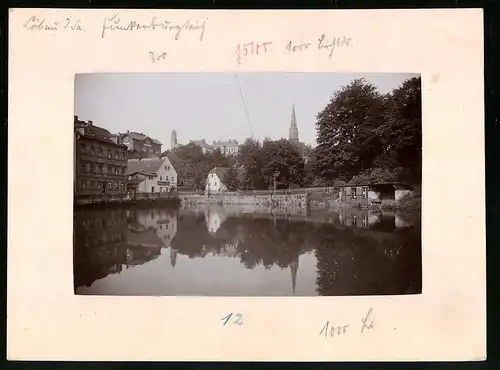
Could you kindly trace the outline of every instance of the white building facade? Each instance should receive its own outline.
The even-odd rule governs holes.
[[[137,159],[129,159],[127,168],[129,184],[129,191],[136,191],[140,193],[162,193],[177,189],[177,173],[168,157],[160,157]]]
[[[223,154],[228,155],[237,155],[239,150],[239,146],[237,141],[235,140],[230,139],[227,141],[214,141],[212,145],[213,149],[219,149]]]
[[[228,169],[221,167],[216,167],[210,171],[207,177],[206,181],[206,185],[205,189],[207,193],[217,193],[221,192],[228,191],[228,187],[225,183]]]

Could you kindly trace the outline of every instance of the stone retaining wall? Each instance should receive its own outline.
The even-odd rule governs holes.
[[[181,202],[186,205],[203,204],[218,204],[223,205],[227,204],[236,205],[248,205],[248,204],[257,206],[277,208],[306,208],[308,204],[307,194],[289,194],[283,195],[279,194],[259,195],[224,195],[220,196],[216,195],[212,195],[209,197],[205,195],[184,195],[180,194],[179,197]]]

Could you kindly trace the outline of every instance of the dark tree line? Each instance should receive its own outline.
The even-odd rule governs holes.
[[[383,95],[378,92],[375,86],[362,79],[355,80],[335,93],[326,107],[317,116],[317,145],[313,173],[324,182],[333,185],[337,180],[348,181],[353,178],[358,180],[401,181],[414,185],[420,183],[421,175],[421,150],[422,146],[421,131],[421,78],[410,78],[389,94]]]

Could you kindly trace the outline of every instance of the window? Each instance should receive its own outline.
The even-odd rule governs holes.
[[[120,189],[123,193],[125,190],[124,183],[121,183],[120,185]]]
[[[95,150],[94,146],[91,146],[90,152],[93,157],[95,154]]]
[[[160,180],[163,180],[162,176],[160,176]],[[161,189],[161,188],[160,187],[160,189]]]
[[[111,151],[108,151],[108,158],[111,159],[112,157],[112,155]]]
[[[357,188],[353,187],[351,189],[351,196],[353,200],[356,196],[356,189]]]
[[[163,189],[162,187],[159,187],[159,192],[161,193]]]
[[[99,147],[98,150],[98,156],[101,157],[102,157],[103,153],[103,151],[102,147]]]
[[[172,181],[174,181],[174,176],[172,176]]]
[[[116,175],[120,175],[120,168],[116,167],[115,169],[115,173]]]
[[[91,181],[90,184],[90,189],[95,189],[95,181]]]
[[[154,187],[151,188],[151,193],[154,193]]]
[[[115,154],[115,159],[119,159],[119,154],[117,150]]]
[[[112,183],[110,182],[108,182],[108,190],[112,190]]]
[[[125,173],[125,167],[122,167],[121,170],[121,174],[124,175]]]
[[[99,164],[99,173],[102,174],[104,173],[104,166],[103,164]]]
[[[118,184],[116,181],[114,184],[114,189],[115,191],[118,190]]]
[[[85,171],[85,164],[84,162],[80,162],[80,173],[84,173]]]
[[[99,180],[97,183],[97,188],[100,189],[101,189],[101,183]]]
[[[87,181],[83,180],[81,182],[81,189],[84,190],[86,189],[86,182]]]

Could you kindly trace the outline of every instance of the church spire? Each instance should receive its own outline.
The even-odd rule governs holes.
[[[298,129],[296,121],[296,116],[294,103],[293,101],[292,111],[291,124],[289,130],[289,140],[293,142],[298,142],[299,140],[299,136]]]

